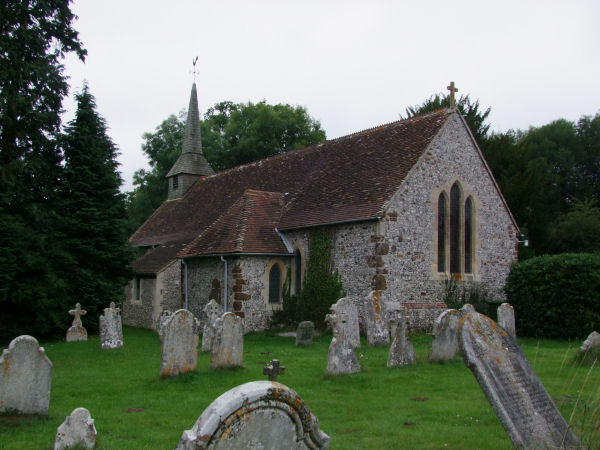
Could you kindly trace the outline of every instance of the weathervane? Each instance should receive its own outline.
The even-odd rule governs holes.
[[[455,97],[455,92],[458,92],[458,90],[459,89],[455,88],[454,81],[451,81],[449,86],[447,86],[447,88],[450,92],[450,107],[454,107],[456,106]]]
[[[193,60],[193,67],[194,83],[196,80],[196,75],[197,73],[196,68],[196,64],[198,60],[198,56],[196,56]]]

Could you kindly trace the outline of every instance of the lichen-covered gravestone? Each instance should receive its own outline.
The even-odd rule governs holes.
[[[333,375],[360,372],[360,367],[353,347],[346,335],[346,325],[342,323],[343,317],[339,315],[333,305],[330,309],[331,313],[327,315],[326,319],[331,325],[333,329],[333,337],[328,350],[328,359],[326,373]]]
[[[115,303],[111,302],[109,308],[105,308],[103,314],[99,318],[100,340],[102,349],[114,349],[123,347],[123,343],[122,322],[120,313],[120,309],[115,307]]]
[[[516,338],[516,330],[515,321],[514,308],[508,303],[503,303],[498,307],[497,312],[498,324],[504,328],[510,335]]]
[[[294,391],[279,383],[267,381],[255,381],[236,387],[217,398],[200,416],[192,429],[184,431],[176,450],[214,449],[233,450],[237,449],[290,450],[329,449],[329,437],[319,429],[317,418],[311,413],[305,403]]]
[[[360,331],[358,314],[358,310],[353,300],[349,297],[345,297],[340,299],[334,304],[330,308],[338,317],[339,326],[343,328],[345,338],[352,348],[356,348],[360,347]]]
[[[381,298],[381,294],[377,291],[371,291],[366,298],[364,303],[366,315],[365,319],[366,323],[365,323],[368,345],[371,346],[385,346],[389,345],[390,341],[389,331],[385,317],[385,312],[383,309],[383,303]]]
[[[432,332],[433,336],[433,340],[428,359],[432,362],[443,362],[452,360],[458,352],[458,344],[457,335],[458,325],[461,318],[460,311],[453,309],[447,309],[438,316],[434,323]]]
[[[588,351],[593,348],[600,348],[600,333],[594,331],[588,335],[587,339],[585,340],[580,348],[580,353],[584,353]]]
[[[231,312],[227,312],[221,317],[215,321],[215,337],[213,343],[211,354],[211,369],[243,367],[243,326],[242,319],[238,316]]]
[[[76,303],[75,309],[69,311],[69,314],[74,316],[73,322],[71,327],[67,330],[66,337],[66,342],[87,341],[87,330],[82,326],[81,316],[85,315],[87,312],[81,309],[80,303]]]
[[[402,315],[398,315],[396,320],[398,325],[395,328],[395,333],[392,344],[390,348],[387,365],[388,367],[392,367],[416,364],[416,360],[412,343],[408,336],[408,331],[407,320]]]
[[[313,344],[314,323],[312,321],[304,321],[299,323],[296,333],[296,346],[308,346]]]
[[[163,309],[160,314],[158,318],[157,317],[156,326],[157,333],[162,341],[164,327],[167,322],[173,313],[167,309]]]
[[[197,366],[197,360],[199,336],[199,322],[190,311],[181,308],[171,315],[164,324],[161,334],[161,361],[160,376],[174,376],[195,370]]]
[[[77,446],[90,449],[94,448],[96,440],[97,432],[90,414],[88,410],[84,408],[77,408],[72,412],[58,428],[55,437],[54,450],[70,449]]]
[[[461,320],[458,332],[460,352],[466,364],[470,368],[515,447],[528,449],[541,448],[582,448],[576,436],[568,426],[540,381],[530,366],[515,339],[490,318],[475,312],[466,314]]]
[[[215,334],[215,323],[222,313],[223,307],[217,303],[214,299],[211,299],[204,308],[203,310],[206,316],[206,320],[205,324],[203,328],[202,343],[202,352],[211,352],[214,340]]]
[[[44,350],[33,336],[22,335],[10,342],[8,349],[4,349],[0,361],[0,413],[36,414],[43,415],[48,415],[52,373],[52,364],[46,355]]]

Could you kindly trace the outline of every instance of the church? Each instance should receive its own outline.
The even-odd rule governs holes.
[[[203,308],[213,297],[224,309],[243,317],[245,332],[265,329],[274,310],[281,309],[283,289],[288,285],[292,295],[300,290],[310,255],[311,235],[318,229],[327,229],[332,237],[332,261],[341,278],[344,292],[356,302],[359,312],[366,296],[375,289],[385,301],[397,302],[408,314],[412,329],[428,329],[445,306],[442,300],[447,279],[466,284],[476,283],[498,299],[503,298],[503,287],[511,265],[517,260],[518,227],[465,120],[454,106],[408,119],[397,121],[216,173],[202,155],[196,87],[194,83],[191,94],[182,153],[168,174],[168,198],[129,240],[144,253],[133,264],[135,278],[128,284],[122,311],[124,324],[155,329],[162,310],[189,309],[203,322]]]

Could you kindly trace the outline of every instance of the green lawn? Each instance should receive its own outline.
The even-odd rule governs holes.
[[[230,371],[213,371],[209,369],[209,354],[199,354],[197,372],[172,379],[159,378],[160,343],[156,333],[125,327],[124,334],[125,347],[117,350],[101,350],[98,337],[91,337],[89,341],[72,343],[52,342],[42,344],[54,365],[49,418],[0,416],[0,449],[52,449],[56,429],[73,409],[83,406],[90,411],[98,431],[97,449],[172,449],[177,444],[184,429],[190,429],[204,409],[217,397],[226,391],[245,382],[266,379],[261,369],[272,358],[280,359],[287,370],[278,380],[297,392],[320,422],[321,429],[331,437],[331,449],[446,448],[511,449],[512,445],[473,376],[459,357],[446,365],[429,364],[426,360],[432,337],[423,334],[412,337],[418,362],[416,366],[388,369],[386,365],[388,349],[362,346],[357,352],[362,369],[361,373],[336,377],[324,376],[330,335],[316,339],[313,347],[295,348],[294,339],[267,334],[251,334],[244,337],[244,368]],[[586,442],[593,438],[592,448],[600,448],[600,368],[574,367],[570,363],[580,343],[519,339],[520,343],[534,369],[558,405],[565,419],[582,430]]]

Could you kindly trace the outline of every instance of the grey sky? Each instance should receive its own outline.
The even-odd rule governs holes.
[[[187,107],[191,85],[193,56],[199,55],[197,82],[201,114],[218,101],[285,103],[305,106],[313,117],[320,121],[329,139],[398,119],[408,106],[418,104],[434,93],[443,91],[452,79],[461,93],[493,108],[489,120],[496,131],[542,125],[559,118],[574,119],[600,111],[600,26],[600,2],[569,0],[442,1],[347,1],[312,0],[288,1],[120,0],[87,1],[75,0],[71,8],[79,17],[75,25],[88,52],[85,65],[70,57],[65,63],[73,93],[81,88],[83,79],[87,79],[101,115],[108,121],[109,134],[119,147],[125,190],[131,190],[133,172],[148,165],[141,148],[143,132],[152,131],[161,121]],[[65,120],[72,118],[73,100],[67,99]]]

